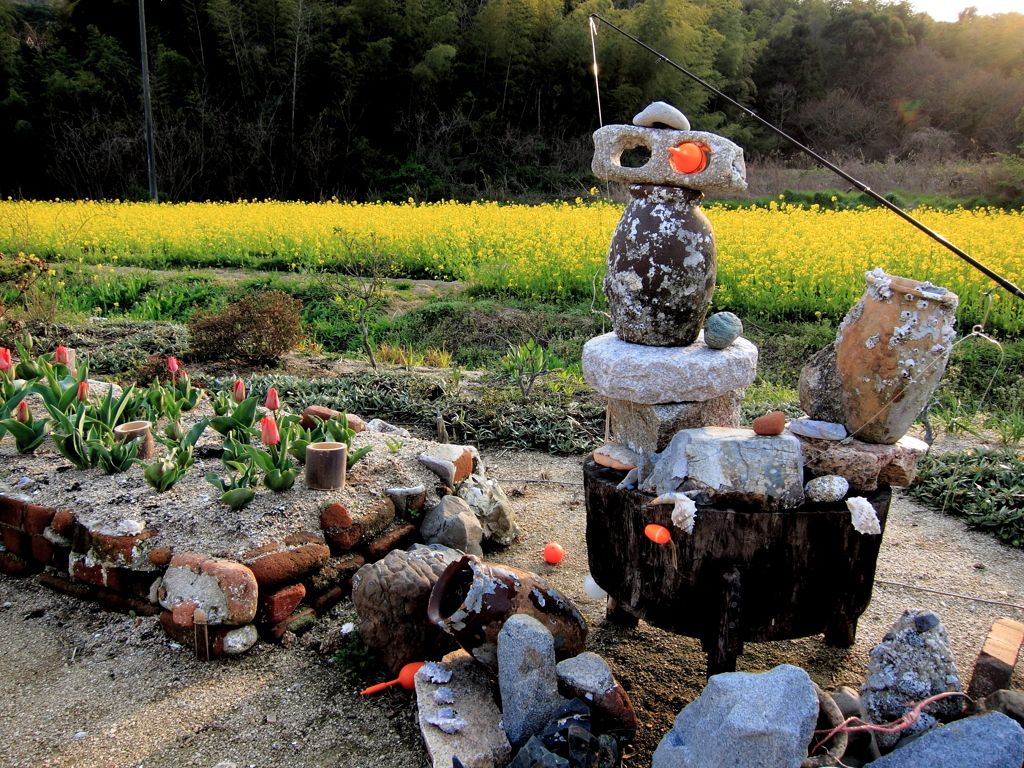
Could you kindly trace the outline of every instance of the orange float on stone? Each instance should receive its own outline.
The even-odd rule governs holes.
[[[707,164],[707,157],[702,147],[694,142],[686,142],[676,147],[669,148],[671,166],[680,174],[694,174],[704,170]]]

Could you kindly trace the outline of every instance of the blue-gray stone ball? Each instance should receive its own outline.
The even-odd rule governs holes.
[[[734,342],[743,332],[743,326],[740,318],[730,312],[720,312],[709,317],[705,323],[704,330],[704,340],[708,347],[715,349],[724,349]]]

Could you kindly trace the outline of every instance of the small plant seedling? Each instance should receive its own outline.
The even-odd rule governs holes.
[[[393,454],[397,454],[404,446],[404,442],[395,438],[391,438],[389,437],[384,440],[389,450]]]

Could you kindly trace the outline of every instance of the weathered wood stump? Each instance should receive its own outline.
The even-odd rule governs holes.
[[[642,492],[615,489],[626,473],[605,468],[590,460],[584,465],[589,565],[595,581],[610,594],[608,619],[628,625],[639,619],[675,633],[700,639],[708,658],[708,675],[735,670],[736,656],[742,652],[743,643],[803,637],[824,632],[826,643],[846,647],[855,641],[857,621],[869,603],[882,536],[859,534],[852,526],[845,503],[807,504],[793,511],[765,512],[733,506],[726,508],[699,506],[694,532],[688,535],[671,524],[672,505],[649,505],[653,497]],[[671,530],[679,567],[674,567],[670,546],[656,544],[643,535],[646,524],[660,524]],[[892,490],[883,485],[876,491],[864,494],[874,506],[884,531]]]

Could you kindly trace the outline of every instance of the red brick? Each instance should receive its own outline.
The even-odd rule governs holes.
[[[172,551],[167,548],[159,548],[152,550],[149,554],[149,558],[152,563],[156,565],[167,565],[171,562],[173,555]]]
[[[351,593],[351,587],[335,586],[320,595],[316,598],[310,601],[310,607],[319,615],[323,615]]]
[[[366,557],[368,561],[372,562],[382,558],[394,549],[405,549],[414,542],[418,535],[419,531],[417,526],[412,524],[407,524],[396,526],[373,541],[366,548]]]
[[[227,599],[230,618],[227,623],[242,625],[251,622],[256,613],[258,601],[258,581],[251,569],[235,561],[209,559],[202,565],[202,572],[217,579],[218,584]]]
[[[199,604],[194,600],[184,600],[174,604],[172,611],[172,619],[174,624],[185,627],[191,627],[194,623],[193,619],[195,611],[199,608]]]
[[[322,512],[320,518],[321,526],[323,529],[336,528],[349,528],[353,523],[353,519],[345,506],[340,503],[334,503]]]
[[[107,610],[123,613],[133,612],[139,616],[154,616],[161,613],[161,608],[147,601],[97,587],[95,599],[101,606]]]
[[[58,511],[51,522],[51,526],[58,535],[70,538],[74,536],[76,525],[77,527],[77,519],[73,513],[69,511]]]
[[[362,539],[363,534],[362,527],[356,523],[346,528],[324,529],[325,537],[332,551],[338,553],[344,553],[349,551],[357,545]]]
[[[382,533],[393,523],[395,516],[395,509],[393,501],[388,498],[358,516],[357,523],[361,526],[366,539],[370,540]]]
[[[330,420],[338,417],[341,412],[322,406],[313,405],[304,409],[300,424],[304,429],[313,429],[318,422],[314,420],[314,417],[321,422]]]
[[[330,551],[326,543],[310,543],[260,556],[248,563],[260,587],[268,588],[298,580],[311,570],[325,561],[330,557]]]
[[[177,642],[195,650],[195,631],[193,626],[185,627],[174,623],[170,611],[162,611],[159,616],[161,624],[167,635]],[[223,627],[217,626],[208,626],[209,649],[211,657],[219,658],[224,656],[223,649],[223,643],[225,635],[239,628],[234,626]]]
[[[305,623],[308,621],[307,617],[311,617],[316,618],[316,613],[309,607],[298,610],[279,623],[264,630],[271,639],[280,640],[283,635],[298,623]]]
[[[365,560],[361,555],[349,553],[340,557],[333,558],[323,565],[315,572],[306,577],[304,581],[308,590],[315,594],[319,594],[344,584],[361,566],[365,564]]]
[[[50,565],[55,568],[66,573],[70,570],[70,548],[63,546],[55,546],[51,559]]]
[[[29,536],[14,528],[6,526],[0,526],[0,541],[7,550],[17,555],[30,556],[31,552],[30,538]]]
[[[322,545],[325,543],[322,536],[314,533],[302,531],[286,535],[283,540],[283,543],[288,546],[293,547],[309,544],[317,544]]]
[[[130,535],[116,535],[100,533],[90,531],[88,534],[89,538],[88,553],[95,560],[119,566],[125,566],[129,567],[134,564],[136,557],[142,555],[137,547],[141,542],[155,535],[155,531],[144,531],[138,534]],[[147,560],[149,556],[144,556]]]
[[[210,558],[206,555],[186,552],[175,554],[172,558],[169,564],[172,567],[188,567],[196,573],[201,573],[202,565]]]
[[[30,544],[32,557],[39,562],[46,564],[51,564],[55,549],[53,544],[41,536],[32,536]]]
[[[260,602],[264,623],[278,624],[292,614],[306,595],[306,588],[301,582],[260,596]]]
[[[53,571],[44,571],[39,577],[40,583],[49,588],[59,592],[79,599],[88,600],[94,599],[97,590],[95,586],[71,579],[66,573],[57,573]]]
[[[1000,618],[993,623],[982,649],[977,658],[967,694],[976,700],[986,697],[998,689],[1009,688],[1020,649],[1024,641],[1024,624],[1007,618]]]
[[[0,495],[0,522],[19,529],[23,526],[25,502],[6,496]]]
[[[128,595],[139,597],[147,597],[152,583],[156,578],[156,574],[144,572],[138,572],[102,563],[95,563],[87,565],[85,559],[79,554],[75,554],[70,560],[70,571],[72,576],[81,581]]]
[[[15,577],[28,575],[39,569],[39,565],[10,552],[0,552],[0,573]]]
[[[270,553],[277,552],[282,549],[282,544],[278,542],[274,542],[252,550],[251,550],[243,554],[242,560],[254,559]]]
[[[45,530],[51,523],[57,512],[57,510],[51,507],[47,507],[31,504],[27,504],[25,508],[25,514],[24,527],[26,532],[32,534],[39,535],[43,534]]]
[[[455,470],[454,481],[459,482],[472,474],[473,466],[473,458],[471,453],[468,449],[464,449],[462,454],[454,463]]]

